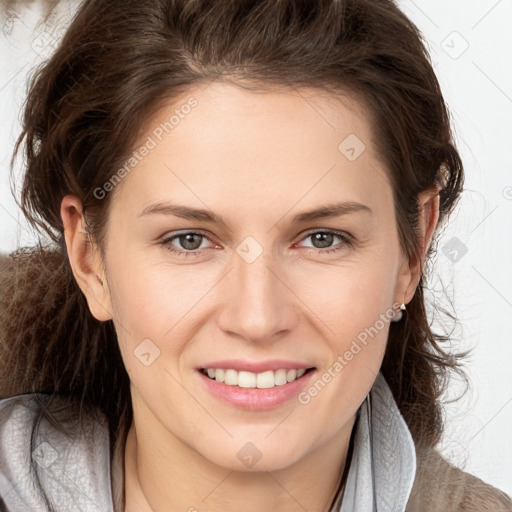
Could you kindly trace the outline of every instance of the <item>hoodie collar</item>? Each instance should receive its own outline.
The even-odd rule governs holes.
[[[416,470],[416,452],[411,434],[400,412],[384,376],[379,372],[367,399],[360,406],[354,441],[354,450],[341,505],[339,497],[333,508],[333,512],[362,512],[385,511],[404,512],[412,489]]]

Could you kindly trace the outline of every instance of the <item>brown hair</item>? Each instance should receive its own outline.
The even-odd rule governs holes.
[[[375,136],[374,144],[386,163],[393,189],[397,225],[402,249],[411,261],[419,255],[418,232],[418,195],[434,183],[440,184],[440,223],[452,211],[463,188],[463,166],[453,143],[448,111],[419,31],[391,0],[230,0],[162,0],[153,2],[90,0],[84,2],[57,50],[33,78],[24,112],[23,129],[15,152],[24,147],[26,167],[20,205],[28,219],[51,238],[54,245],[19,251],[6,263],[10,277],[0,305],[4,332],[1,362],[10,370],[0,389],[2,396],[35,391],[64,393],[77,403],[92,406],[107,415],[112,437],[119,442],[131,418],[129,381],[120,355],[112,322],[100,323],[93,318],[71,272],[62,237],[60,204],[64,194],[76,194],[83,203],[91,236],[102,248],[110,198],[96,199],[94,191],[108,181],[130,153],[144,123],[164,99],[171,99],[196,84],[214,80],[229,80],[245,87],[314,87],[336,93],[345,91],[357,97],[371,115]],[[451,369],[461,373],[459,358],[443,347],[451,336],[433,333],[426,313],[424,273],[402,321],[391,324],[382,371],[416,442],[432,446],[438,442],[442,431],[441,396]],[[427,258],[435,252],[432,244]]]

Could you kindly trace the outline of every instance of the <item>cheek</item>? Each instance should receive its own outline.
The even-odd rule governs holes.
[[[294,276],[293,288],[303,303],[324,325],[323,329],[328,333],[328,338],[344,340],[357,335],[360,331],[374,324],[381,314],[388,314],[391,318],[394,290],[394,265],[392,258],[387,258],[383,253],[382,258],[368,258],[364,261],[348,260],[341,265],[319,268],[303,269]]]
[[[183,314],[185,295],[182,290],[191,290],[184,283],[183,275],[179,272],[162,264],[151,263],[151,255],[147,251],[138,251],[132,250],[128,247],[126,251],[118,251],[110,254],[109,263],[109,285],[114,313],[121,326],[132,335],[143,336],[153,335],[160,338]]]
[[[109,284],[117,334],[127,369],[133,366],[133,354],[139,350],[139,345],[144,342],[152,349],[151,343],[144,341],[149,339],[157,348],[153,348],[154,352],[170,355],[170,358],[161,358],[158,364],[164,359],[168,361],[177,360],[187,345],[187,341],[192,335],[194,319],[203,312],[206,302],[205,297],[213,287],[218,276],[206,271],[200,272],[197,266],[173,266],[160,263],[154,264],[141,254],[123,258],[116,266],[112,260],[109,275]]]
[[[125,368],[132,384],[132,400],[134,389],[137,396],[143,396],[154,401],[155,408],[160,402],[172,405],[174,396],[179,396],[179,388],[174,388],[174,381],[170,375],[175,375],[174,364],[178,364],[185,343],[179,341],[184,337],[178,332],[181,326],[180,319],[185,315],[183,295],[176,291],[180,284],[172,273],[126,258],[119,270],[111,272],[111,292],[112,304],[115,315],[114,321],[119,345]],[[174,391],[169,396],[163,391],[167,388]]]
[[[353,403],[357,407],[370,388],[379,370],[386,347],[390,323],[394,313],[392,308],[394,287],[393,274],[386,266],[387,259],[383,258],[373,263],[357,264],[336,268],[334,272],[332,267],[315,276],[302,273],[300,282],[307,286],[301,289],[308,307],[316,316],[316,327],[323,332],[328,347],[316,388],[321,390],[324,386],[330,388],[326,395],[331,394],[334,402],[341,404]],[[323,403],[332,403],[330,399]]]

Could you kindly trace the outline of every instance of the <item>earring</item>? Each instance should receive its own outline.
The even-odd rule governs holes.
[[[403,316],[403,311],[407,310],[406,309],[405,303],[403,302],[400,307],[395,313],[395,315],[392,319],[393,322],[397,322],[401,320]],[[404,300],[405,302],[405,297]]]

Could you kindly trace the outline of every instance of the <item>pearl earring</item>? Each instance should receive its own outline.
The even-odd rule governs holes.
[[[406,309],[405,303],[403,302],[400,307],[396,312],[395,315],[392,320],[393,322],[397,322],[401,320],[403,316],[403,311],[407,310]]]

